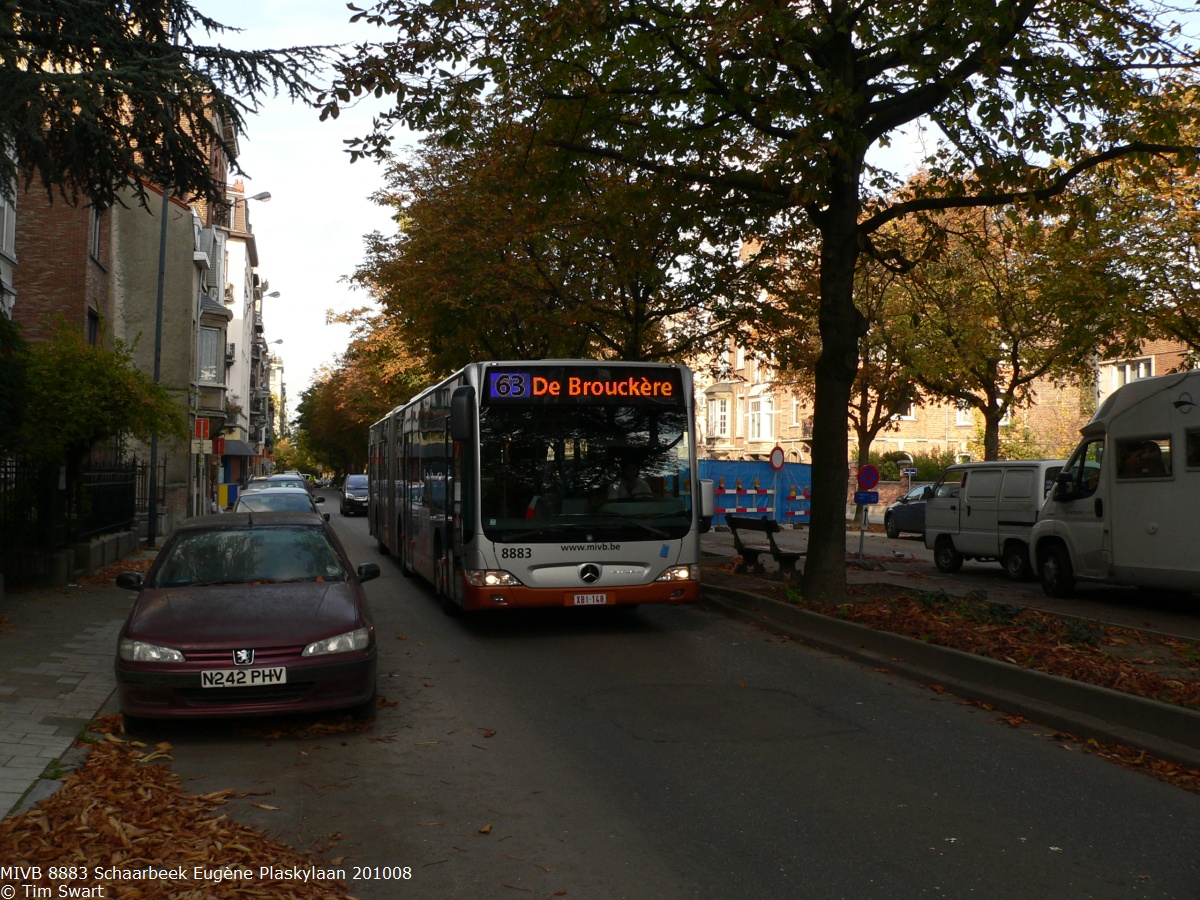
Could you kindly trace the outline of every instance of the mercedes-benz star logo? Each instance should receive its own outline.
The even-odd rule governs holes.
[[[253,664],[255,652],[253,649],[243,649],[241,650],[234,650],[232,655],[234,664],[240,666],[247,666]]]
[[[591,584],[597,581],[601,574],[600,567],[594,564],[585,564],[580,568],[579,573],[581,579],[584,583]]]

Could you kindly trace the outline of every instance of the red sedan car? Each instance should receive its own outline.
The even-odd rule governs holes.
[[[115,670],[121,711],[129,718],[166,718],[277,714],[349,709],[364,716],[374,709],[376,685],[376,643],[373,622],[361,584],[381,574],[376,563],[362,564],[354,571],[338,538],[324,522],[310,513],[242,513],[197,517],[186,522],[171,535],[147,574],[121,573],[115,583],[140,592],[120,634]]]

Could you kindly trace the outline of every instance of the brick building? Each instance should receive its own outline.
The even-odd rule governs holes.
[[[788,462],[811,462],[812,402],[777,383],[773,369],[732,343],[719,358],[696,361],[697,414],[701,456],[716,459],[766,459],[775,445],[783,448]],[[1168,340],[1145,343],[1140,354],[1132,358],[1097,361],[1095,382],[1061,386],[1045,382],[1034,386],[1035,402],[1028,408],[1013,410],[1002,425],[1001,445],[1025,444],[1024,455],[1052,458],[1066,457],[1079,441],[1081,427],[1088,421],[1100,402],[1114,389],[1130,381],[1187,367],[1187,348]],[[871,450],[878,453],[901,452],[913,457],[951,455],[958,459],[981,459],[982,417],[974,408],[963,409],[950,402],[928,401],[912,405],[875,438]],[[904,485],[881,485],[881,503],[890,500]],[[848,426],[850,459],[857,457],[857,438]]]

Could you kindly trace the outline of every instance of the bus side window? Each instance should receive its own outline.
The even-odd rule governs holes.
[[[1191,469],[1200,468],[1200,431],[1189,431],[1186,435],[1186,468]]]

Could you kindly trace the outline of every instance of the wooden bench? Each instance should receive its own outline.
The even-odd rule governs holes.
[[[778,565],[781,575],[789,575],[794,578],[799,574],[797,563],[806,555],[804,551],[785,551],[779,548],[773,536],[783,529],[774,519],[727,514],[725,518],[733,536],[734,546],[743,560],[737,571],[748,571],[752,568],[760,572],[765,570],[760,560],[761,553],[769,553]],[[766,534],[768,547],[747,545],[741,538],[739,531]]]

